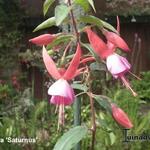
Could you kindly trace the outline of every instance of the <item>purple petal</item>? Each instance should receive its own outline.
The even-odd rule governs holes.
[[[123,74],[125,74],[131,67],[131,66],[127,60],[127,59],[115,53],[107,57],[106,62],[107,67],[111,74],[116,78],[117,78]]]
[[[71,105],[73,103],[74,99],[71,99],[59,96],[52,96],[50,100],[50,103],[57,105],[65,104],[63,105],[67,106],[65,105]]]
[[[64,104],[68,104],[72,103],[75,97],[74,92],[72,88],[68,83],[67,81],[63,79],[61,79],[57,80],[54,84],[52,84],[48,90],[48,94],[56,97],[53,98],[53,96],[51,101],[59,101],[58,98],[59,100],[62,96],[64,99]]]

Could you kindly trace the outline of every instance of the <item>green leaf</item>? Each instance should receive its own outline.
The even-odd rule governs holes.
[[[100,19],[103,26],[104,27],[118,34],[118,31],[110,24]]]
[[[55,18],[56,17],[52,17],[48,19],[36,27],[33,32],[43,29],[48,28],[52,26],[56,25]]]
[[[88,51],[89,49],[89,51],[95,58],[97,62],[100,62],[100,59],[96,54],[92,48],[90,44],[86,43],[81,43],[81,45],[87,49]]]
[[[55,11],[56,25],[59,26],[64,20],[68,15],[70,11],[70,8],[65,5],[58,5],[60,6],[56,6]]]
[[[86,16],[81,16],[79,19],[79,21],[86,23],[87,23],[98,26],[98,27],[102,28],[106,28],[118,34],[118,31],[110,24],[102,20],[97,17],[90,15]]]
[[[103,119],[99,118],[98,121],[101,127],[102,128],[104,128],[102,129],[108,132],[107,130],[108,124],[105,119]]]
[[[73,89],[77,89],[85,92],[88,91],[88,87],[86,85],[77,83],[74,83],[71,85]]]
[[[52,43],[47,46],[47,50],[48,49],[54,48],[53,47],[58,45],[63,44],[66,42],[70,41],[73,37],[73,35],[61,35],[57,37]]]
[[[89,3],[95,12],[96,12],[96,11],[93,0],[88,0]]]
[[[103,24],[100,19],[94,16],[90,15],[86,16],[81,16],[79,19],[79,21],[86,23],[87,23],[98,26],[98,27],[102,28],[103,26]]]
[[[74,3],[81,6],[84,10],[86,12],[88,12],[89,8],[89,3],[85,0],[75,0]]]
[[[53,3],[55,0],[45,0],[43,7],[43,11],[44,15],[45,16],[49,8]]]
[[[108,97],[103,95],[96,95],[94,94],[92,95],[94,99],[98,102],[99,105],[105,109],[110,113],[111,113],[111,107],[109,101],[110,101],[112,100]]]
[[[135,133],[137,134],[141,134],[144,128],[146,129],[147,124],[149,127],[150,121],[150,112],[145,116],[144,116],[138,124],[138,126],[136,128]]]
[[[43,113],[47,104],[45,101],[41,101],[43,102],[38,103],[35,108],[34,112],[34,116],[33,117],[35,121],[41,113]]]
[[[107,66],[102,63],[95,62],[90,64],[90,69],[92,70],[105,71],[107,70],[106,67]]]
[[[110,141],[112,146],[115,142],[116,140],[116,137],[114,133],[112,132],[110,132],[109,135]]]
[[[70,150],[88,133],[88,129],[86,127],[80,126],[76,126],[78,127],[75,127],[71,129],[62,136],[57,142],[53,150]]]

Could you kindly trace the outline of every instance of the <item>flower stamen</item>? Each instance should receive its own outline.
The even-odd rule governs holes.
[[[123,75],[121,76],[120,77],[124,84],[126,88],[130,90],[132,92],[133,96],[135,96],[136,98],[137,94],[131,87],[130,84]]]
[[[130,71],[128,71],[129,73],[137,79],[139,80],[143,80],[142,79]]]

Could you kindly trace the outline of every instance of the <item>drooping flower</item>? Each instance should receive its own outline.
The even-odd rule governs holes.
[[[52,95],[52,97],[50,101],[51,103],[59,105],[63,104],[66,105],[71,105],[73,103],[74,99],[75,95],[74,97],[74,92],[72,88],[67,81],[63,79],[61,79],[57,80],[53,85],[52,84],[48,90],[48,94],[51,95]],[[57,92],[56,90],[57,88]]]
[[[115,53],[112,53],[114,54],[108,56],[106,59],[106,63],[108,71],[112,74],[113,77],[117,79],[118,78],[120,78],[126,87],[126,88],[131,90],[132,94],[135,96],[137,96],[137,93],[135,92],[134,91],[131,87],[130,84],[125,77],[125,74],[130,71],[131,66],[130,64],[125,57],[123,57]]]
[[[92,29],[88,27],[85,31],[86,31],[89,41],[92,47],[95,52],[101,59],[105,59],[110,55],[115,52],[115,51],[117,47],[120,48],[125,51],[129,51],[130,50],[126,42],[121,38],[119,34],[120,32],[120,23],[118,15],[117,18],[117,28],[118,34],[113,32],[111,32],[103,28],[102,31],[105,36],[107,40],[107,44],[97,35],[91,30]]]
[[[133,127],[133,125],[128,116],[121,108],[117,107],[117,105],[112,103],[111,106],[112,111],[112,115],[115,121],[120,125],[124,127],[129,129]]]
[[[64,108],[66,105],[70,105],[74,102],[75,98],[75,96],[74,92],[72,88],[67,81],[73,79],[78,71],[78,67],[80,63],[81,51],[80,44],[78,44],[77,47],[76,53],[75,53],[73,58],[70,63],[70,64],[67,69],[63,68],[62,68],[58,70],[54,62],[50,56],[48,55],[47,51],[43,45],[43,60],[46,68],[48,72],[53,78],[57,80],[55,83],[50,86],[48,90],[48,94],[51,95],[50,103],[51,103],[59,107],[58,113],[59,111],[58,120],[58,128],[60,124],[63,125],[64,125]]]
[[[89,28],[86,29],[86,30],[88,37],[89,40],[92,47],[95,52],[95,53],[99,55],[101,59],[106,59],[106,63],[108,70],[112,75],[115,79],[120,78],[126,87],[131,90],[132,94],[135,96],[137,96],[137,93],[134,92],[130,85],[130,84],[125,77],[125,74],[130,71],[131,66],[130,64],[125,57],[123,57],[115,53],[115,51],[117,47],[122,49],[126,51],[129,51],[129,48],[125,41],[116,33],[110,32],[104,29],[103,30],[104,35],[105,35],[107,40],[107,44],[99,37]],[[120,31],[120,26],[119,19],[117,16],[117,28],[118,34]]]
[[[108,69],[115,79],[116,78],[123,76],[126,72],[128,72],[130,70],[131,66],[127,60],[127,59],[115,53],[112,53],[114,54],[108,56],[106,59],[106,64]]]
[[[51,43],[56,37],[56,35],[54,34],[43,34],[39,36],[31,39],[28,41],[31,42],[39,46],[47,45]]]

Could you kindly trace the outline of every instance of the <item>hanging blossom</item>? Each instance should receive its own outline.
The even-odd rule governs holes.
[[[80,63],[81,51],[80,45],[78,42],[76,52],[67,69],[63,68],[59,69],[58,70],[54,62],[50,56],[49,56],[45,47],[43,45],[43,60],[46,68],[49,74],[55,79],[56,79],[56,82],[50,86],[48,90],[48,94],[51,95],[50,103],[51,103],[59,107],[58,112],[58,127],[59,129],[59,125],[64,125],[64,107],[73,103],[75,99],[75,95],[73,90],[68,81],[69,80],[73,79],[76,75],[80,74],[81,70],[82,69],[78,69],[78,67]]]
[[[102,60],[106,59],[106,63],[108,71],[111,73],[114,78],[119,79],[117,78],[121,79],[126,88],[130,90],[134,96],[137,96],[137,93],[133,90],[125,76],[126,73],[131,69],[131,65],[130,64],[126,58],[121,56],[116,53],[115,52],[116,48],[119,48],[125,51],[129,51],[130,50],[128,46],[124,40],[117,34],[113,32],[107,31],[106,29],[102,29],[102,31],[105,36],[107,40],[107,44],[98,36],[89,28],[87,28],[86,31],[90,43],[95,52]],[[120,32],[120,27],[119,20],[117,17],[117,31]]]
[[[50,102],[51,103],[57,106],[55,107],[58,108],[58,127],[59,129],[59,125],[64,125],[64,114],[65,112],[64,107],[73,103],[75,99],[75,95],[73,90],[68,81],[73,79],[73,78],[81,73],[84,69],[84,67],[79,69],[78,70],[79,63],[80,65],[81,51],[80,45],[78,42],[77,47],[77,48],[73,58],[72,59],[67,69],[63,68],[57,68],[54,61],[53,60],[49,55],[44,45],[47,45],[51,43],[55,40],[57,36],[56,35],[48,34],[44,34],[29,40],[29,42],[31,42],[37,45],[42,46],[43,44],[43,49],[42,54],[44,63],[48,73],[57,81],[51,85],[48,90],[48,94],[51,95]]]
[[[124,127],[129,129],[133,127],[133,125],[128,116],[123,110],[116,105],[117,104],[112,103],[111,106],[112,111],[112,115],[115,121],[120,125]]]

